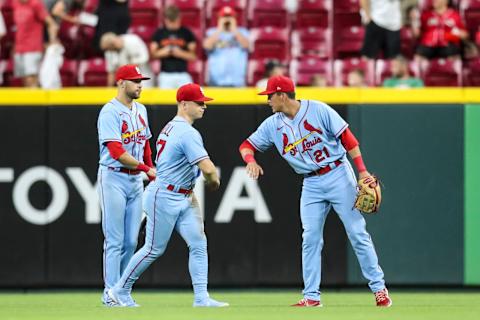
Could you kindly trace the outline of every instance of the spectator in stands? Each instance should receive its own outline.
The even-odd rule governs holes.
[[[142,74],[144,74],[151,78],[152,78],[152,72],[149,65],[149,53],[146,45],[138,35],[130,34],[117,35],[113,33],[109,32],[103,35],[100,42],[100,47],[105,53],[105,58],[108,75],[107,85],[112,87],[115,83],[115,73],[119,66],[129,64],[136,64],[140,69]],[[142,82],[142,86],[147,88],[153,86],[152,80],[149,80]]]
[[[413,28],[413,32],[415,36],[420,37],[420,43],[417,49],[417,59],[445,58],[447,57],[458,58],[460,54],[460,42],[468,37],[468,33],[458,11],[448,7],[448,0],[432,0],[432,9],[424,11],[421,16],[419,28]]]
[[[180,12],[177,6],[172,5],[166,8],[164,12],[164,27],[157,30],[153,36],[150,45],[150,53],[152,58],[161,59],[161,70],[158,79],[157,85],[161,88],[165,88],[176,89],[185,84],[192,82],[192,78],[188,72],[188,61],[196,60],[195,48],[196,50],[196,40],[194,34],[187,28],[182,26]]]
[[[73,24],[79,24],[79,20],[78,17],[70,14],[70,10],[74,7],[79,7],[83,6],[84,0],[43,0],[44,3],[48,11],[58,24],[60,24],[62,20],[66,21]]]
[[[360,69],[356,69],[351,71],[350,71],[347,76],[347,83],[349,87],[367,87],[367,85],[365,80],[365,76],[364,72]]]
[[[365,35],[361,52],[364,57],[371,59],[377,58],[380,52],[383,51],[383,57],[387,59],[393,58],[399,54],[401,46],[400,37],[400,31],[402,23],[400,0],[360,0],[362,20],[366,26]]]
[[[94,40],[94,46],[98,51],[101,37],[104,33],[111,32],[118,34],[126,34],[128,29],[130,26],[131,18],[127,0],[100,0],[95,14],[98,16],[98,22],[96,26]]]
[[[57,40],[58,26],[54,19],[50,16],[41,0],[13,0],[13,12],[14,22],[16,26],[15,41],[14,66],[14,72],[16,77],[22,77],[24,87],[38,87],[38,75],[42,58],[43,48],[43,32],[44,24],[46,24],[48,33],[49,42],[53,43]]]
[[[315,87],[327,87],[328,85],[327,78],[322,74],[314,74],[311,79],[311,81],[310,86]]]
[[[238,27],[235,12],[231,7],[226,6],[220,9],[218,23],[217,27],[207,30],[207,37],[204,41],[203,46],[207,51],[208,55],[209,85],[213,86],[236,87],[245,87],[249,45],[249,34],[248,30],[242,27]]]
[[[421,79],[411,76],[409,71],[408,62],[403,56],[399,56],[391,61],[390,69],[392,77],[385,79],[383,83],[383,87],[398,88],[411,88],[422,87],[425,85]]]
[[[286,74],[286,69],[284,65],[279,61],[277,59],[273,59],[266,62],[265,67],[265,73],[264,78],[261,79],[257,81],[256,86],[259,89],[265,90],[266,86],[269,78],[273,76],[284,75]]]

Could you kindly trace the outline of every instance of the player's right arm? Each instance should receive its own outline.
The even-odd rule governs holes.
[[[220,181],[218,173],[216,168],[212,161],[208,158],[207,158],[198,162],[198,166],[201,171],[202,172],[205,179],[205,183],[208,188],[213,191],[217,190],[218,189],[220,185]]]
[[[251,178],[255,180],[259,178],[259,176],[264,174],[263,169],[256,161],[254,157],[255,151],[255,149],[251,143],[247,140],[246,140],[240,145],[239,150],[241,155],[246,164],[246,169],[247,173]]]

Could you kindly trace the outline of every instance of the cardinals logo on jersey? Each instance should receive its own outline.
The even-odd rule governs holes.
[[[127,132],[128,128],[128,125],[126,121],[124,120],[122,121],[122,125],[121,130],[122,134]]]
[[[310,125],[306,119],[303,124],[304,124],[304,127],[307,131],[312,132],[316,132],[321,135],[322,133],[322,131],[321,130],[314,127],[311,124]]]
[[[288,151],[293,156],[295,156],[297,152],[297,150],[295,146],[293,144],[289,143],[289,140],[287,134],[283,133],[283,146],[282,155],[286,154]]]

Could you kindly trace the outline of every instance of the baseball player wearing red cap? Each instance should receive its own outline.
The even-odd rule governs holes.
[[[299,307],[322,306],[320,297],[321,261],[321,253],[323,245],[323,229],[326,217],[332,206],[339,216],[344,226],[351,244],[359,261],[363,275],[369,282],[369,286],[375,295],[377,306],[389,307],[392,303],[385,286],[384,275],[378,263],[378,259],[370,236],[366,230],[366,223],[360,212],[353,206],[356,195],[356,179],[352,168],[346,157],[347,152],[353,160],[361,178],[369,176],[361,155],[358,141],[349,129],[347,123],[327,104],[312,100],[296,100],[294,84],[291,79],[283,76],[275,76],[268,79],[267,88],[259,95],[268,95],[268,102],[274,114],[266,119],[250,137],[243,142],[239,149],[246,164],[247,173],[255,180],[265,171],[256,161],[253,154],[257,151],[263,152],[273,146],[295,171],[304,177],[300,207],[300,214],[303,230],[302,257],[303,278],[304,282],[303,299],[293,305]]]
[[[133,257],[126,268],[121,278],[112,289],[108,290],[108,295],[121,306],[130,307],[138,306],[131,297],[132,286],[139,277],[153,261],[163,254],[173,231],[176,230],[187,243],[189,250],[189,269],[194,291],[194,307],[226,307],[228,303],[220,302],[210,298],[207,290],[208,276],[208,263],[207,244],[202,215],[199,209],[198,201],[192,191],[199,174],[203,173],[208,189],[217,190],[220,184],[219,176],[215,167],[204,147],[201,135],[192,125],[197,120],[202,118],[206,108],[205,102],[212,100],[204,95],[202,89],[196,84],[188,84],[179,88],[177,92],[178,113],[161,131],[157,140],[157,150],[156,159],[157,179],[147,187],[144,202],[144,207],[147,217],[146,235],[145,244]]]
[[[118,92],[116,97],[103,106],[98,117],[98,131],[100,156],[98,174],[98,191],[102,215],[102,228],[104,237],[103,273],[105,289],[102,299],[103,303],[108,306],[115,306],[114,302],[108,298],[107,291],[117,282],[131,257],[136,247],[142,212],[143,178],[139,173],[145,172],[151,181],[155,178],[156,172],[153,166],[149,141],[151,134],[148,124],[148,118],[145,106],[133,100],[140,98],[142,88],[142,80],[150,79],[142,75],[137,66],[133,65],[124,65],[117,70],[116,77]]]

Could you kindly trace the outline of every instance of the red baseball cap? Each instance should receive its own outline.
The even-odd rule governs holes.
[[[221,17],[230,16],[234,17],[236,16],[236,12],[235,11],[232,7],[228,6],[223,6],[219,11],[218,15]]]
[[[141,74],[140,69],[135,65],[123,65],[117,69],[115,77],[116,81],[121,80],[149,80],[150,78],[145,76]]]
[[[269,78],[267,83],[267,87],[265,91],[258,93],[258,95],[268,95],[277,92],[295,92],[295,87],[293,82],[290,78],[283,76],[278,75],[280,76],[274,76]]]
[[[180,87],[177,91],[176,98],[177,102],[186,101],[210,101],[214,99],[205,96],[201,87],[197,84],[193,83],[189,83]]]

